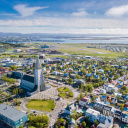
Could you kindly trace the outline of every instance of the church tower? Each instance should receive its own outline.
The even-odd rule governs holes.
[[[38,92],[43,91],[46,89],[44,79],[42,70],[42,66],[41,66],[39,58],[37,58],[35,67],[35,71],[34,84],[37,85],[37,90]]]

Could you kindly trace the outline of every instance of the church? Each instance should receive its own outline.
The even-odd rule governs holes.
[[[22,75],[21,79],[20,88],[23,88],[28,96],[29,96],[39,93],[39,92],[44,91],[46,90],[46,86],[45,84],[43,75],[42,68],[39,58],[37,58],[35,68],[34,76],[25,74],[26,75]]]

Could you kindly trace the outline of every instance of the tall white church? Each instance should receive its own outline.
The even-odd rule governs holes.
[[[39,58],[37,58],[35,67],[35,71],[34,84],[37,85],[38,89],[37,91],[40,92],[40,91],[44,91],[46,89],[43,75],[42,68]]]
[[[42,68],[39,58],[37,58],[35,66],[35,69],[34,76],[28,75],[26,74],[22,76],[21,81],[20,87],[24,89],[24,91],[25,89],[28,94],[29,92],[29,95],[32,95],[40,92],[46,90],[46,88],[43,75]]]

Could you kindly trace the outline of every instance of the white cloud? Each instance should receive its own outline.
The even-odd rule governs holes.
[[[105,14],[108,16],[122,16],[128,14],[128,5],[122,5],[124,6],[119,6],[110,8]]]
[[[76,17],[62,17],[64,18],[60,17],[44,17],[36,19],[33,19],[29,20],[31,19],[14,20],[6,20],[6,23],[5,20],[0,20],[0,25],[3,26],[28,26],[32,27],[41,26],[50,26],[63,27],[67,27],[84,28],[95,28],[93,29],[102,28],[109,29],[114,28],[112,29],[120,28],[124,29],[127,28],[128,30],[128,19],[121,20],[111,19],[94,19],[90,18]]]
[[[113,19],[96,19],[80,17],[44,17],[36,19],[32,19],[12,20],[6,20],[6,23],[5,20],[0,20],[0,30],[2,30],[4,32],[13,32],[30,33],[69,33],[73,33],[84,34],[88,33],[95,34],[128,34],[128,19],[119,20]]]
[[[17,14],[13,14],[5,13],[0,13],[0,15],[11,16],[15,16]]]
[[[72,15],[75,16],[81,17],[86,16],[89,14],[84,10],[86,9],[81,8],[80,10],[79,8],[77,12],[73,12]]]
[[[25,17],[33,15],[37,10],[48,8],[49,6],[42,7],[38,6],[34,7],[28,7],[28,6],[23,4],[19,4],[19,5],[14,6],[14,8],[18,13],[19,11],[19,15],[20,13],[22,17]]]

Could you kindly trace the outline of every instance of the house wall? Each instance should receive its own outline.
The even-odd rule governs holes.
[[[79,101],[79,105],[84,106],[88,105],[85,103],[87,102],[84,102],[80,100]]]

